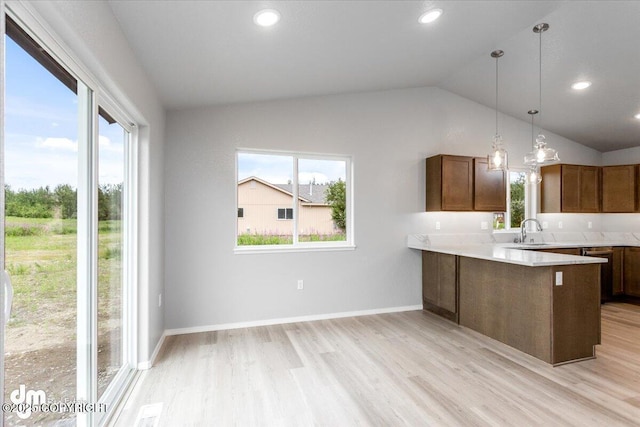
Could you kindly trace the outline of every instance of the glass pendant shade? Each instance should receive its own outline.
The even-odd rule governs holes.
[[[530,184],[532,184],[536,185],[541,183],[542,181],[542,177],[539,168],[536,166],[531,166],[529,171],[527,175],[527,179]]]
[[[492,152],[487,156],[488,164],[488,169],[496,171],[503,170],[507,169],[508,164],[508,160],[507,153],[502,144],[502,139],[500,135],[495,135],[492,147]]]
[[[525,165],[531,166],[536,165],[541,165],[553,163],[560,161],[557,150],[547,147],[544,135],[539,134],[536,140],[532,151],[526,154],[524,160]]]

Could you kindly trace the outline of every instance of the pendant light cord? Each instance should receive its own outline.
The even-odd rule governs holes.
[[[498,61],[499,57],[496,57],[496,73],[495,94],[495,115],[496,113],[495,122],[495,134],[497,137],[498,133]]]
[[[543,133],[542,132],[542,123],[541,119],[542,113],[542,35],[543,31],[540,31],[539,36],[540,34],[539,41],[539,110],[539,134]]]

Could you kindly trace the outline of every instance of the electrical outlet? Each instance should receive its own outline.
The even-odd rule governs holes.
[[[158,296],[158,307],[161,307],[162,305],[162,296],[161,292]]]
[[[304,286],[303,280],[298,280],[297,283],[297,289],[299,290],[303,290]]]
[[[560,221],[558,223],[558,228],[561,229],[563,228],[563,223],[564,222]]]
[[[488,228],[488,222],[486,221],[482,221],[481,224],[481,230],[487,230]]]
[[[435,229],[438,230],[442,229],[441,228],[441,226],[440,221],[436,221],[435,225]]]
[[[588,223],[588,229],[592,229],[593,224],[592,223],[590,220]]]
[[[563,285],[563,272],[561,271],[559,271],[555,273],[555,284],[556,286],[560,286]]]
[[[547,221],[543,221],[542,223],[542,227],[543,229],[547,229],[548,227],[548,223]]]

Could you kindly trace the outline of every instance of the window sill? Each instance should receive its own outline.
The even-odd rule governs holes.
[[[273,245],[251,246],[242,246],[234,248],[234,254],[254,254],[277,253],[313,252],[334,251],[351,251],[356,249],[356,246],[352,244],[320,244],[317,243],[313,244],[299,244],[295,246],[289,245]]]

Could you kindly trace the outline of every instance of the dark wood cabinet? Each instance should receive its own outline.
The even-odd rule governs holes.
[[[464,156],[438,155],[426,159],[426,211],[479,211],[502,212],[506,211],[506,175],[504,171],[487,171],[487,159]]]
[[[560,254],[573,255],[580,256],[581,254],[581,248],[553,248],[549,249],[537,249],[537,251],[542,252],[556,253]]]
[[[624,269],[624,247],[613,247],[612,266],[612,296],[619,296],[624,294],[624,279],[623,275]]]
[[[640,297],[640,247],[625,247],[624,252],[624,266],[623,270],[624,282],[624,294],[634,297]]]
[[[426,251],[422,251],[422,277],[423,299],[423,306],[425,310],[432,311],[450,320],[457,322],[457,256],[448,254]]]
[[[501,212],[506,212],[506,173],[503,171],[492,171],[488,170],[488,160],[485,158],[474,158],[474,210],[478,211]]]
[[[473,158],[462,156],[440,155],[426,159],[426,211],[473,211]]]
[[[619,166],[608,166],[602,167],[602,212],[615,213],[626,213],[638,211],[638,206],[637,165],[621,165]]]
[[[558,164],[541,168],[542,179],[541,190],[541,200],[540,213],[556,213],[560,212],[577,213],[595,213],[600,212],[600,168],[596,166],[589,166]]]

